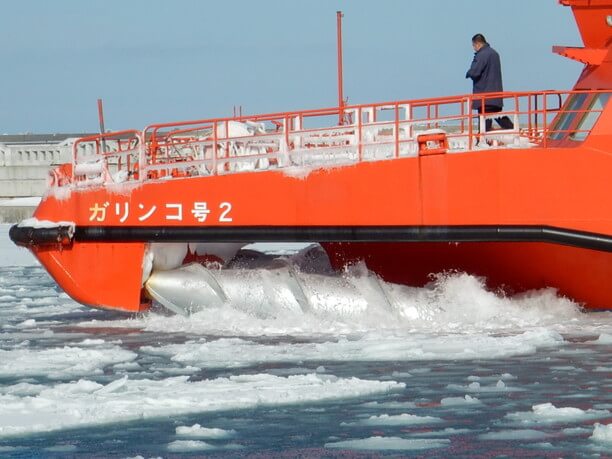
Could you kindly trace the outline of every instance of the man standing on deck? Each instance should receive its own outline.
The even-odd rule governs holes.
[[[486,93],[495,93],[503,91],[501,64],[500,56],[487,42],[485,38],[482,34],[476,34],[472,39],[472,43],[475,54],[471,67],[465,77],[473,79],[473,94]],[[483,105],[483,99],[477,99],[473,101],[473,109],[478,111],[481,114],[489,114],[501,112],[503,108],[503,100],[500,96],[499,98],[486,98]],[[508,116],[504,116],[495,119],[502,129],[513,129],[514,125]],[[486,119],[486,131],[492,130],[492,119]]]

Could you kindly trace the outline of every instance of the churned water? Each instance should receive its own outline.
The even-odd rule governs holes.
[[[487,291],[477,278],[461,274],[438,277],[429,287],[404,291],[404,313],[373,307],[358,311],[330,310],[306,313],[268,308],[265,315],[229,304],[186,317],[171,315],[160,308],[135,317],[81,307],[62,293],[41,267],[9,254],[4,259],[24,266],[0,266],[0,457],[160,457],[195,456],[228,457],[501,457],[609,457],[612,450],[612,313],[586,313],[551,291],[540,291],[509,300]]]

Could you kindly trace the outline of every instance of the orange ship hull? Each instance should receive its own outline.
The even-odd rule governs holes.
[[[85,304],[139,308],[144,242],[184,242],[321,241],[337,268],[361,258],[386,280],[422,286],[432,274],[453,268],[484,276],[495,286],[503,285],[514,291],[551,287],[594,308],[610,308],[608,281],[612,265],[612,222],[606,209],[612,208],[608,171],[612,166],[612,156],[599,152],[586,153],[581,149],[548,149],[535,156],[532,151],[495,151],[422,157],[379,162],[311,172],[307,179],[290,177],[279,171],[229,176],[157,181],[138,186],[127,195],[110,193],[106,187],[74,191],[67,200],[47,196],[34,215],[39,220],[69,220],[77,223],[73,245],[60,251],[43,248],[34,252],[69,294]],[[183,215],[183,221],[165,219],[176,216],[176,205],[189,210],[205,190],[212,223],[199,226],[193,216]],[[99,208],[108,203],[105,225],[91,225],[92,209]],[[123,226],[119,221],[128,202],[139,210]],[[155,207],[161,214],[151,216],[146,225],[137,220]],[[232,204],[223,224],[221,203]],[[483,179],[476,182],[473,172],[476,168]],[[66,282],[79,278],[73,289]],[[108,270],[108,266],[121,268],[119,277],[114,269]],[[555,158],[552,170],[549,154]],[[106,272],[110,278],[96,277]]]
[[[349,263],[364,260],[370,269],[381,274],[384,280],[389,282],[420,286],[432,281],[431,273],[466,272],[484,278],[489,288],[510,295],[528,291],[554,287],[559,294],[578,302],[591,309],[612,309],[612,289],[605,287],[612,274],[612,253],[546,243],[479,243],[342,243],[325,245],[326,250],[331,254],[334,267],[339,268]]]
[[[612,272],[612,107],[607,104],[612,84],[612,58],[608,63],[609,41],[600,43],[600,34],[612,39],[611,27],[584,35],[586,49],[557,49],[568,57],[585,59],[586,69],[573,92],[502,93],[517,128],[511,132],[484,133],[485,115],[475,118],[469,111],[474,99],[493,96],[483,95],[412,101],[149,126],[145,131],[125,131],[83,139],[75,144],[74,162],[54,172],[54,184],[35,213],[35,220],[11,228],[12,239],[30,248],[67,293],[83,304],[137,312],[149,306],[142,287],[150,271],[146,261],[152,243],[246,243],[260,241],[320,241],[337,270],[360,259],[387,281],[424,286],[432,273],[459,270],[485,277],[492,288],[503,287],[508,293],[550,287],[592,309],[612,309],[612,290],[607,286]],[[563,1],[574,8],[581,30],[612,16],[612,2]],[[305,129],[306,120],[341,113],[342,125]],[[97,154],[83,157],[79,143],[93,143]]]

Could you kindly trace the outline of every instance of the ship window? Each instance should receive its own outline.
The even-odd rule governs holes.
[[[598,120],[609,99],[610,95],[609,93],[603,93],[596,96],[590,106],[587,113],[586,112],[578,125],[576,131],[570,135],[570,138],[575,141],[584,141]]]
[[[588,95],[585,93],[572,94],[568,100],[565,107],[556,122],[552,127],[550,137],[553,140],[560,140],[566,137],[567,132],[578,114],[577,112],[584,103]]]

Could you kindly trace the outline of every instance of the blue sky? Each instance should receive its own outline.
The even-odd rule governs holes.
[[[233,105],[242,105],[247,113],[257,113],[333,106],[337,104],[335,30],[336,10],[343,10],[345,91],[350,103],[358,103],[448,95],[471,92],[470,81],[463,78],[472,58],[470,37],[481,31],[502,56],[506,90],[567,89],[574,84],[582,66],[551,54],[551,45],[582,45],[570,9],[558,5],[557,0],[255,0],[103,0],[3,0],[0,54],[2,64],[0,74],[0,133],[96,131],[97,127],[96,98],[104,99],[107,129],[141,128],[150,123],[231,115]]]

